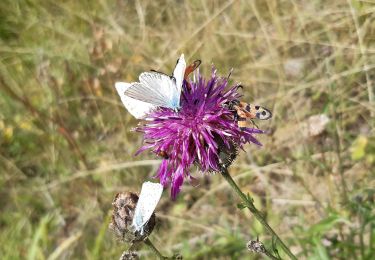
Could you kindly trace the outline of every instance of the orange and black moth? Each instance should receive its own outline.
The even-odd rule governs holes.
[[[233,111],[234,115],[234,119],[237,123],[239,128],[243,130],[248,127],[248,122],[254,119],[264,120],[268,120],[272,117],[272,113],[268,109],[258,105],[255,105],[244,102],[237,100],[233,100],[228,104],[228,108]]]

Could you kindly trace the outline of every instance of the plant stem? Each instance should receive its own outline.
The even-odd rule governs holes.
[[[168,258],[162,255],[158,250],[152,243],[149,239],[148,236],[144,241],[144,242],[153,252],[159,259],[168,259]]]
[[[281,259],[275,256],[271,253],[269,251],[265,251],[264,254],[270,258],[274,260],[278,260]]]
[[[280,238],[277,234],[269,225],[262,215],[260,211],[256,208],[252,201],[247,198],[247,197],[240,189],[228,172],[227,168],[223,167],[221,171],[221,173],[224,178],[239,196],[245,204],[250,211],[266,230],[276,238],[276,240],[279,244],[283,250],[290,258],[291,259],[295,260],[297,259],[292,253],[289,249]]]

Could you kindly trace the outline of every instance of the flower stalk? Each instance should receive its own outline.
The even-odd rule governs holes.
[[[297,259],[290,250],[284,243],[274,230],[273,230],[264,218],[261,213],[255,206],[253,202],[243,193],[230,175],[227,169],[228,168],[223,167],[220,172],[221,174],[228,183],[233,190],[234,190],[241,199],[246,206],[255,217],[262,225],[276,240],[282,249],[290,258],[291,259],[295,260]]]
[[[159,259],[168,259],[168,257],[163,256],[159,251],[153,244],[149,239],[150,238],[146,238],[144,241],[144,242],[152,251]]]

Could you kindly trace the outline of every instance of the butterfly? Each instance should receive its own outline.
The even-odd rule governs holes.
[[[143,118],[153,110],[159,107],[169,108],[177,111],[180,107],[180,101],[182,86],[184,80],[186,67],[186,63],[184,58],[184,54],[181,54],[174,69],[172,76],[156,71],[144,72],[139,75],[139,82],[128,83],[124,82],[116,82],[115,87],[120,97],[122,102],[127,109],[135,118],[139,119]]]
[[[163,191],[163,187],[160,183],[145,182],[142,186],[138,201],[135,209],[134,214],[132,225],[136,232],[139,232],[141,236],[146,231],[144,230],[154,211],[161,197]]]
[[[127,109],[135,118],[139,119],[143,118],[153,110],[159,107],[171,108],[176,111],[180,108],[180,100],[183,82],[185,81],[187,85],[187,89],[190,91],[191,87],[187,80],[188,76],[201,64],[201,60],[195,60],[193,63],[186,67],[186,63],[184,57],[183,53],[178,60],[172,75],[172,77],[164,73],[153,70],[141,73],[139,77],[139,82],[130,83],[120,82],[115,82],[115,87],[120,97],[122,102]]]

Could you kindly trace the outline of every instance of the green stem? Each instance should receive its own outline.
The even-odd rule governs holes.
[[[168,258],[162,255],[158,250],[152,243],[149,239],[150,238],[146,238],[144,241],[144,242],[153,252],[159,259],[168,259]]]
[[[292,253],[289,249],[280,238],[275,231],[271,228],[257,208],[255,206],[252,201],[247,198],[247,197],[240,189],[228,172],[227,168],[223,168],[221,172],[221,173],[224,178],[234,190],[242,200],[250,211],[255,217],[270,234],[275,237],[280,246],[283,250],[290,258],[291,259],[295,260],[297,259]]]
[[[273,254],[266,250],[264,253],[265,255],[274,260],[279,260],[281,259],[277,257],[273,255]]]

